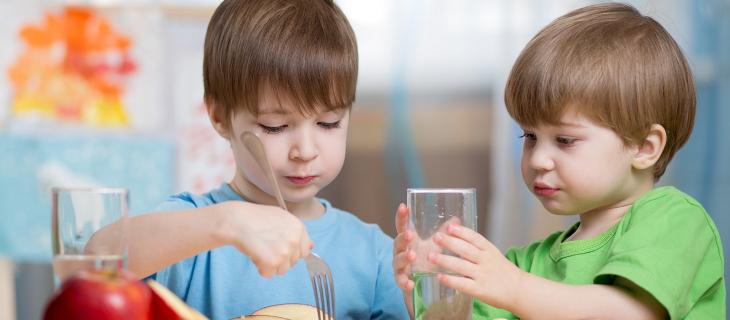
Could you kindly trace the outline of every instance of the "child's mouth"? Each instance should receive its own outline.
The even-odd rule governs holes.
[[[292,183],[296,185],[305,185],[311,182],[315,177],[316,176],[295,177],[297,176],[287,176],[286,179],[290,181]]]
[[[539,196],[550,196],[556,193],[560,189],[556,188],[547,187],[539,186],[534,186],[533,189],[534,193]]]

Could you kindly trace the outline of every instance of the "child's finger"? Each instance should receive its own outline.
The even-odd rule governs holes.
[[[255,265],[256,265],[260,275],[265,278],[270,278],[274,276],[276,272],[275,268],[271,267],[260,261],[253,261]]]
[[[461,219],[458,217],[454,216],[452,217],[451,217],[439,227],[438,231],[441,232],[446,232],[448,226],[453,225],[462,225]]]
[[[414,287],[417,285],[412,281],[414,280],[408,279],[408,281],[406,281],[406,285],[405,286],[406,290],[413,290],[413,286]]]
[[[282,275],[286,274],[291,266],[291,265],[290,261],[286,260],[288,261],[283,261],[276,269],[276,275]]]
[[[300,255],[301,257],[305,257],[309,255],[311,250],[312,249],[314,245],[309,238],[306,232],[303,234],[301,238],[300,245]]]
[[[395,280],[399,287],[403,289],[407,289],[410,281],[411,282],[412,282],[411,278],[410,265],[406,265],[398,267],[397,268],[394,263],[394,276]]]
[[[288,262],[289,266],[292,266],[296,264],[298,260],[302,258],[303,257],[300,246],[298,245],[297,245],[292,248],[292,252],[289,256]]]
[[[476,284],[472,279],[456,275],[438,274],[437,278],[440,283],[445,286],[456,290],[472,296],[476,295],[477,291],[475,290]]]
[[[408,209],[402,202],[398,207],[396,213],[396,220],[395,224],[396,226],[396,230],[399,234],[407,230],[408,216]]]
[[[460,238],[441,233],[436,233],[433,238],[435,243],[441,247],[448,250],[453,252],[457,255],[473,263],[479,263],[482,252],[474,245]]]
[[[480,250],[485,250],[489,248],[491,244],[487,239],[477,232],[468,228],[462,226],[452,225],[447,228],[447,232],[451,235],[458,238],[470,243],[476,247]]]
[[[466,276],[467,277],[473,278],[473,274],[475,269],[475,265],[469,261],[453,256],[443,254],[431,253],[428,257],[428,261],[453,273]]]
[[[415,253],[412,251],[408,250],[400,253],[394,256],[393,263],[393,267],[395,271],[401,270],[410,266],[415,259]]]
[[[400,277],[396,277],[396,282],[398,286],[399,287],[404,290],[412,290],[414,286],[414,282],[412,280],[405,276],[398,276]]]
[[[404,232],[397,235],[394,241],[394,252],[399,252],[404,251],[407,249],[411,242],[413,238],[413,234],[412,232],[408,230]]]

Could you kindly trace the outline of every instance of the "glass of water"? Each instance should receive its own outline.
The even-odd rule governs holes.
[[[432,252],[450,254],[439,247],[431,240],[435,232],[446,232],[446,226],[451,224],[459,225],[476,230],[476,192],[474,188],[462,189],[436,189],[408,188],[407,193],[407,205],[409,209],[409,227],[416,236],[411,248],[416,254],[416,259],[412,265],[412,275],[415,286],[412,294],[415,320],[435,320],[439,319],[462,320],[471,319],[472,297],[439,284],[436,274],[447,272],[427,261],[427,256]]]
[[[106,269],[117,271],[126,268],[127,245],[126,234],[128,215],[128,190],[121,188],[52,188],[52,237],[54,278],[57,285],[73,274],[86,269]]]

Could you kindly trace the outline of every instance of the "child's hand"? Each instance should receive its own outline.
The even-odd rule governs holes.
[[[408,231],[409,211],[405,205],[401,203],[398,208],[396,214],[396,227],[397,235],[394,240],[393,249],[393,267],[396,284],[402,289],[405,303],[411,319],[413,319],[413,308],[411,296],[411,291],[415,285],[411,278],[411,266],[416,258],[416,253],[409,249],[414,238],[414,232],[409,230]]]
[[[411,264],[416,260],[416,254],[409,248],[414,237],[414,233],[408,229],[407,225],[409,220],[408,215],[409,211],[407,207],[401,203],[398,208],[396,214],[396,222],[395,220],[397,235],[394,240],[393,249],[393,267],[396,283],[405,293],[409,293],[414,288],[414,283],[411,278]]]
[[[223,227],[230,230],[227,243],[233,245],[240,251],[249,257],[256,266],[262,276],[268,278],[277,275],[282,275],[301,258],[308,256],[313,245],[309,238],[304,225],[300,219],[288,212],[278,207],[235,201],[229,203],[235,206],[226,213],[230,219],[226,219],[228,225]]]
[[[400,204],[396,213],[396,225],[397,235],[394,241],[393,248],[393,267],[396,284],[403,290],[404,300],[412,320],[413,318],[413,301],[410,297],[415,284],[412,278],[412,266],[415,264],[422,268],[433,268],[433,264],[426,259],[429,252],[439,252],[440,248],[432,238],[424,239],[419,238],[413,230],[409,230],[408,226],[409,220],[409,210],[404,204]],[[444,232],[449,224],[460,224],[460,220],[453,218],[441,225],[437,231]]]
[[[514,300],[512,292],[513,288],[517,287],[523,272],[510,261],[490,242],[477,232],[465,227],[454,225],[447,226],[446,233],[438,233],[434,235],[434,242],[440,246],[455,253],[458,257],[435,253],[429,254],[429,260],[439,266],[461,276],[442,274],[438,275],[440,283],[467,294],[496,307],[510,306]]]
[[[429,253],[434,252],[440,252],[441,248],[436,244],[432,238],[422,239],[412,230],[409,230],[408,226],[409,216],[408,217],[409,210],[405,205],[401,204],[398,209],[396,215],[396,229],[398,233],[394,242],[394,250],[393,267],[397,284],[400,288],[408,293],[413,289],[414,283],[411,278],[412,270],[412,266],[415,265],[419,268],[425,270],[430,270],[435,269],[433,263],[427,260]],[[461,223],[457,217],[453,217],[438,227],[438,232],[444,232],[449,225],[460,225]]]

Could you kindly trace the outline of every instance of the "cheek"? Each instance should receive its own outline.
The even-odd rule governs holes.
[[[253,158],[248,151],[243,148],[233,148],[234,157],[236,164],[237,169],[249,180],[255,184],[259,185],[264,182],[268,180],[268,178],[258,164]]]
[[[245,148],[236,146],[234,142],[232,150],[237,167],[241,168],[241,169],[245,168],[249,171],[256,165],[253,159]]]
[[[277,172],[283,168],[288,168],[289,164],[290,149],[288,145],[284,143],[269,143],[267,146],[268,159],[275,172]]]
[[[620,155],[594,153],[587,157],[582,161],[568,165],[564,169],[571,171],[561,175],[565,182],[567,182],[575,191],[583,193],[604,193],[621,183],[626,175],[631,172],[629,160]]]
[[[326,177],[328,181],[332,181],[339,173],[343,166],[346,152],[347,134],[346,130],[342,130],[337,132],[332,132],[319,136],[318,141],[319,155],[317,159],[319,169],[321,174]]]
[[[534,178],[534,170],[530,169],[528,156],[523,150],[523,156],[522,154],[520,165],[522,177],[524,182],[529,186],[530,182],[531,183]]]
[[[323,157],[323,161],[327,167],[332,169],[336,169],[336,174],[341,169],[344,163],[346,152],[346,141],[343,137],[343,139],[338,139],[329,143],[325,144],[321,156]]]

